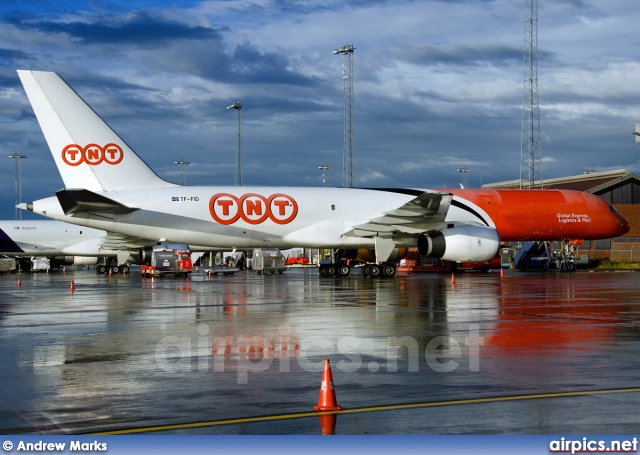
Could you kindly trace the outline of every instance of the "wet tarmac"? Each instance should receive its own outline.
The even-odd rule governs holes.
[[[522,273],[460,273],[452,284],[450,274],[397,276],[393,279],[366,279],[355,273],[350,278],[319,278],[316,269],[292,269],[281,275],[259,275],[249,272],[208,278],[203,272],[188,278],[141,278],[138,272],[108,277],[89,270],[0,276],[0,433],[78,434],[82,433],[259,434],[389,434],[513,434],[640,433],[640,320],[639,273]],[[313,412],[319,393],[324,358],[331,360],[336,399],[344,410],[324,418]]]

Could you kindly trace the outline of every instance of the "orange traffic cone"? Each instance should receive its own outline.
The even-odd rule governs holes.
[[[73,279],[70,284],[70,288],[68,288],[72,291],[76,290],[75,289],[74,283]]]
[[[20,287],[21,285],[21,280],[19,277],[17,281],[17,286]]]
[[[335,429],[337,420],[337,416],[334,412],[330,414],[323,414],[318,416],[320,421],[321,431],[321,435],[335,435]]]
[[[455,276],[453,272],[451,278],[451,283],[452,285],[455,284]]]
[[[329,359],[325,359],[321,385],[319,396],[318,403],[314,408],[315,411],[330,411],[341,410],[342,408],[337,404],[332,377]]]
[[[504,270],[502,267],[500,270],[500,276],[501,278],[504,277]]]

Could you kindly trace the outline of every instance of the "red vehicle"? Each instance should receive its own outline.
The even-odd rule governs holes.
[[[299,257],[288,257],[285,262],[285,265],[294,265],[292,264],[308,265],[309,263],[309,259],[305,253],[301,253]]]
[[[188,245],[182,244],[163,244],[153,248],[150,257],[141,267],[141,272],[143,276],[164,276],[170,274],[177,276],[186,276],[192,272],[192,264],[191,255]]]
[[[469,271],[487,271],[491,269],[501,269],[501,259],[499,254],[488,261],[464,262],[459,263],[440,259],[425,257],[421,256],[416,248],[410,248],[405,258],[401,260],[397,269],[399,273],[417,273],[440,272]]]

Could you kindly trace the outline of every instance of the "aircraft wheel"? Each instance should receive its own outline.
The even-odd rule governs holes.
[[[106,273],[106,267],[103,265],[99,265],[98,267],[97,265],[96,272],[98,274],[102,274]]]
[[[116,265],[110,267],[110,270],[112,274],[116,274],[120,272],[120,267]]]
[[[337,270],[337,275],[341,277],[345,277],[349,275],[350,273],[350,267],[346,264],[342,263],[344,264],[339,264]]]
[[[377,264],[371,264],[369,267],[368,265],[369,271],[368,275],[372,277],[372,278],[376,278],[380,277],[381,273],[381,269],[379,265]]]
[[[122,265],[121,272],[124,274],[128,274],[130,270],[129,266],[125,265],[123,267]]]
[[[363,277],[367,278],[370,274],[369,269],[370,271],[370,264],[366,264],[362,266],[361,271]]]
[[[570,272],[574,272],[575,270],[575,264],[571,262],[570,261],[567,265],[567,271]]]
[[[334,277],[336,274],[336,269],[334,265],[332,264],[326,266],[325,271],[327,277]]]
[[[394,277],[396,272],[396,267],[392,264],[384,264],[382,268],[382,276],[385,277]]]

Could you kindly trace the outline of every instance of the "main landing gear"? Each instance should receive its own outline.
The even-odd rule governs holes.
[[[124,274],[128,274],[130,270],[129,266],[125,264],[126,265],[118,265],[117,262],[108,258],[105,265],[101,264],[96,267],[96,274],[103,274],[107,273],[116,274],[120,273]]]
[[[337,264],[321,264],[319,267],[319,275],[322,277],[347,277],[350,273],[350,267],[346,262],[341,262]]]
[[[356,258],[356,255],[349,256],[349,251],[341,250],[330,250],[330,254],[327,259],[332,258],[332,263],[320,263],[319,270],[320,277],[344,277],[349,276],[351,271],[350,260]],[[386,262],[382,263],[367,263],[360,267],[362,276],[366,277],[377,278],[381,277],[386,278],[394,277],[396,273],[396,265],[392,262]]]
[[[386,263],[382,264],[366,264],[360,267],[362,276],[374,278],[390,278],[395,276],[396,272],[396,266],[392,263]],[[350,274],[351,268],[346,262],[340,262],[337,264],[321,264],[319,267],[319,275],[322,277],[345,277]]]
[[[396,266],[391,263],[385,263],[381,264],[366,264],[361,267],[362,276],[367,277],[376,278],[380,277],[385,278],[390,278],[395,276],[396,272]]]

